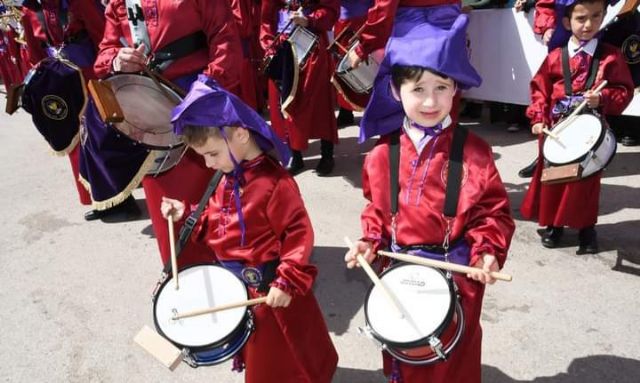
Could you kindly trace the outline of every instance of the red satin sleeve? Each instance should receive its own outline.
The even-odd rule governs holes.
[[[359,39],[360,43],[356,49],[356,53],[362,58],[366,58],[369,54],[378,49],[384,48],[388,39],[391,34],[399,0],[376,0],[373,6],[368,10],[366,23],[364,28],[360,35]]]
[[[94,70],[97,77],[100,78],[106,77],[112,70],[112,62],[122,45],[120,41],[121,33],[121,28],[119,18],[116,12],[115,1],[110,1],[105,11],[105,27],[103,37],[99,45],[99,51],[94,66]]]
[[[277,33],[278,11],[284,3],[280,1],[268,0],[262,0],[260,24],[260,28],[259,39],[261,47],[264,51],[269,50]]]
[[[374,252],[385,248],[389,245],[388,240],[391,236],[389,228],[390,222],[390,217],[385,217],[385,211],[390,211],[390,205],[389,198],[374,201],[373,191],[383,191],[390,188],[389,184],[388,169],[388,157],[381,160],[375,154],[385,148],[379,147],[373,150],[365,159],[362,172],[362,181],[363,195],[368,201],[361,214],[361,222],[363,237],[360,239],[372,243]],[[387,140],[382,138],[379,144],[384,144]],[[381,192],[382,195],[388,196],[388,193]],[[386,166],[380,166],[383,161]]]
[[[541,35],[545,33],[546,29],[555,28],[556,21],[555,8],[555,0],[537,0],[535,3],[535,7],[534,22],[533,29],[534,33]]]
[[[471,247],[471,254],[470,265],[474,265],[485,253],[495,256],[501,269],[506,261],[507,253],[515,227],[514,221],[511,217],[511,211],[508,197],[494,162],[485,160],[484,177],[482,188],[483,194],[480,198],[467,213],[465,238]]]
[[[277,277],[285,280],[295,295],[305,295],[311,288],[317,273],[316,267],[308,263],[313,248],[314,238],[313,229],[298,188],[294,180],[288,177],[283,177],[278,180],[267,206],[267,218],[276,238],[280,239],[280,263],[277,269]]]
[[[46,42],[46,37],[40,25],[40,23],[35,12],[25,7],[22,10],[23,15],[21,19],[21,23],[24,28],[24,37],[27,44],[27,47],[30,64],[33,66],[48,56],[42,47],[42,42]]]
[[[550,106],[553,89],[553,80],[551,79],[550,62],[550,56],[548,55],[543,62],[535,75],[531,81],[530,85],[531,97],[531,102],[526,111],[526,115],[530,120],[532,125],[542,122],[550,126],[551,122],[550,113]]]
[[[317,8],[307,16],[309,24],[308,27],[317,31],[321,31],[325,32],[332,29],[339,16],[339,0],[322,0],[317,6]]]
[[[69,3],[69,12],[73,15],[73,19],[68,28],[67,34],[72,35],[82,30],[86,30],[89,36],[96,47],[100,44],[104,32],[105,24],[104,16],[101,10],[94,1],[75,0]]]
[[[631,74],[627,65],[619,50],[615,49],[607,49],[611,51],[607,56],[603,68],[602,78],[607,79],[608,83],[606,87],[601,91],[601,109],[605,115],[618,115],[622,113],[632,100],[634,93],[634,86]]]
[[[241,46],[237,29],[229,3],[224,1],[198,0],[197,5],[202,17],[202,30],[207,37],[209,50],[209,62],[204,71],[205,75],[216,80],[222,86],[227,89],[232,90],[238,86],[240,82],[240,63],[242,59],[242,54],[241,50],[237,49]]]

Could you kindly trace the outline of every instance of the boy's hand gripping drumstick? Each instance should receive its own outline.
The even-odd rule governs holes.
[[[235,308],[254,305],[264,303],[267,301],[267,297],[265,296],[244,301],[231,303],[208,308],[204,309],[195,310],[187,312],[181,314],[175,313],[172,319],[177,320],[192,317],[208,314]]]
[[[381,290],[383,294],[391,305],[397,312],[400,318],[404,318],[407,317],[401,305],[397,300],[390,290],[386,288],[386,287],[369,264],[359,252],[356,256],[357,261],[363,269],[374,284],[377,287]],[[348,237],[343,238],[349,249],[355,249],[355,247]]]
[[[567,126],[569,122],[577,116],[587,104],[587,100],[585,98],[579,105],[567,118],[559,122],[554,129],[554,133],[558,133]],[[606,86],[608,82],[607,80],[603,80],[593,91],[593,92],[597,93],[603,90],[605,86]]]
[[[460,273],[467,274],[475,270],[476,268],[448,262],[446,262],[424,258],[408,254],[383,251],[378,251],[378,254],[406,262],[426,266],[438,268]],[[512,276],[508,274],[499,272],[488,272],[493,279],[511,282],[512,280]]]
[[[174,230],[173,213],[170,213],[167,218],[168,223],[168,227],[170,247],[171,260],[172,270],[172,277],[175,282],[175,289],[178,290],[179,288],[178,276],[177,263],[177,259],[175,251],[175,239]]]

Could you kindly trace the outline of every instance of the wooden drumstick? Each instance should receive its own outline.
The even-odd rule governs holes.
[[[171,258],[172,272],[172,277],[175,282],[175,289],[178,290],[179,288],[178,276],[177,259],[175,251],[175,240],[174,229],[173,214],[170,214],[167,218],[168,223],[168,227],[170,247]]]
[[[195,310],[180,314],[176,313],[172,319],[175,320],[198,316],[215,313],[217,312],[235,308],[255,305],[264,303],[267,301],[267,297],[265,296],[244,301],[231,303],[208,308],[204,309]]]
[[[554,129],[554,133],[557,133],[564,129],[568,123],[570,121],[578,115],[587,104],[587,100],[585,98],[579,105],[567,118],[559,122]],[[592,92],[600,92],[606,86],[608,82],[607,80],[603,80]]]
[[[369,264],[359,252],[356,256],[357,261],[377,288],[378,287],[391,305],[397,312],[400,318],[404,318],[406,315],[400,304],[390,290],[386,288],[386,287]],[[355,249],[355,247],[348,237],[343,238],[349,249]]]
[[[416,264],[443,269],[450,271],[467,274],[479,270],[473,267],[447,262],[429,259],[408,254],[383,251],[378,251],[378,254],[406,262]],[[494,279],[508,282],[512,281],[512,276],[508,274],[499,272],[489,272],[489,275]]]

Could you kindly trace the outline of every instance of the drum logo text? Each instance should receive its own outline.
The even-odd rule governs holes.
[[[406,279],[402,279],[400,282],[401,285],[406,285],[411,286],[424,287],[426,284],[426,282],[422,280],[418,280],[411,278],[404,278]]]
[[[62,120],[66,118],[68,114],[69,109],[67,103],[63,99],[58,96],[54,95],[48,95],[42,98],[41,104],[43,113],[49,118],[55,120]]]

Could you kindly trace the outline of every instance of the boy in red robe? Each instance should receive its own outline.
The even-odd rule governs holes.
[[[417,255],[472,266],[478,269],[469,275],[453,275],[463,309],[465,324],[461,339],[446,361],[422,365],[407,364],[383,352],[385,373],[393,383],[473,383],[481,381],[481,336],[480,317],[485,284],[495,282],[488,272],[500,269],[504,264],[515,226],[511,214],[508,197],[493,160],[491,147],[470,131],[462,143],[461,174],[458,181],[448,182],[453,138],[462,127],[453,125],[449,116],[457,89],[480,85],[481,79],[469,62],[466,50],[466,34],[467,16],[460,14],[448,24],[440,22],[439,27],[429,24],[419,25],[404,36],[390,38],[379,75],[381,87],[385,85],[389,91],[374,93],[368,107],[377,109],[394,102],[400,104],[402,123],[394,128],[379,124],[362,125],[361,139],[380,134],[381,138],[366,158],[363,168],[363,193],[368,202],[361,216],[363,236],[345,256],[347,267],[354,267],[356,253],[362,253],[368,262],[374,261],[384,268],[389,265],[388,259],[376,259],[376,251],[389,247],[394,251],[407,252],[418,249]],[[453,213],[444,209],[446,196],[455,195],[455,185],[459,185],[459,198],[453,198]],[[398,162],[392,166],[392,153],[398,153]],[[397,166],[398,170],[394,180],[389,173]],[[442,16],[437,13],[429,16],[437,20]],[[396,100],[380,100],[385,97]]]
[[[600,42],[594,37],[599,30],[606,11],[605,0],[579,0],[567,2],[564,16],[556,18],[562,24],[557,26],[553,38],[562,27],[564,33],[570,32],[571,36],[563,45],[550,51],[531,82],[531,103],[527,110],[532,126],[532,133],[539,135],[540,149],[543,141],[543,129],[551,129],[553,123],[563,116],[569,114],[576,104],[583,100],[587,100],[587,107],[602,114],[613,115],[621,114],[633,98],[633,83],[628,67],[619,50],[613,46]],[[600,189],[601,171],[578,181],[554,184],[542,184],[540,179],[545,163],[540,150],[538,161],[529,189],[521,206],[522,215],[528,219],[537,219],[539,225],[548,227],[542,238],[543,247],[554,248],[559,244],[565,225],[579,230],[579,247],[576,254],[597,253],[598,247],[595,226],[597,221]],[[567,51],[570,70],[570,79],[563,75],[563,51]],[[609,84],[601,91],[596,93],[591,90],[606,80]],[[572,95],[566,95],[566,86],[571,87]]]
[[[203,157],[207,166],[225,173],[221,183],[213,193],[194,230],[193,239],[206,245],[214,252],[216,261],[246,282],[251,298],[267,295],[266,305],[254,306],[255,330],[240,353],[246,366],[245,381],[249,383],[329,383],[335,371],[338,359],[321,312],[311,289],[318,270],[309,261],[313,245],[313,230],[296,183],[281,164],[266,152],[273,150],[284,164],[289,159],[289,153],[286,147],[258,114],[212,81],[201,77],[184,100],[174,111],[174,128],[197,153]],[[186,206],[182,201],[165,198],[162,204],[162,214],[177,221],[183,217]],[[276,264],[274,273],[265,271],[270,265]]]

